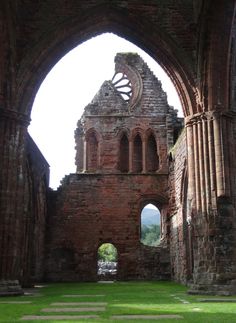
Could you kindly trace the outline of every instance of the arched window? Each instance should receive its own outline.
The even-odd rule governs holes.
[[[154,247],[158,245],[160,241],[161,233],[161,219],[160,212],[158,208],[152,204],[148,204],[142,209],[141,216],[141,235],[140,239],[143,244],[145,245]]]
[[[117,271],[117,250],[115,246],[113,244],[109,243],[103,243],[98,249],[98,278],[104,280],[112,280],[116,277]]]
[[[150,134],[147,141],[147,158],[146,156],[147,170],[149,172],[154,172],[158,170],[159,166],[159,160],[157,152],[157,147],[155,137],[152,135],[154,134]]]
[[[94,132],[92,132],[92,133],[88,135],[87,142],[87,167],[88,171],[92,171],[97,170],[98,166],[98,142],[96,136]]]
[[[119,157],[119,170],[122,172],[128,172],[129,170],[129,142],[127,137],[124,133],[120,140]]]
[[[142,172],[143,169],[142,164],[142,140],[139,134],[137,134],[134,139],[133,148],[133,171],[136,172]]]

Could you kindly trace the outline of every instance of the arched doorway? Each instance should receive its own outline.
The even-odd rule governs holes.
[[[118,255],[117,248],[111,243],[103,243],[98,249],[97,258],[98,256],[98,264],[97,262],[98,271],[97,269],[98,280],[107,280],[107,281],[116,279],[117,274],[118,260]]]

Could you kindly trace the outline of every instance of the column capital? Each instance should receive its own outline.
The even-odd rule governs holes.
[[[217,108],[217,109],[209,111],[206,111],[189,116],[188,115],[185,119],[185,125],[186,127],[190,126],[195,123],[204,120],[210,120],[217,119],[222,117],[229,118],[235,118],[236,116],[236,111],[230,111],[232,110],[227,111],[220,109]]]

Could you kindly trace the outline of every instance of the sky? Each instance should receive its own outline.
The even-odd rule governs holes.
[[[176,91],[171,81],[162,68],[149,55],[133,44],[122,38],[110,33],[106,33],[99,36],[92,38],[73,49],[62,58],[50,71],[42,83],[38,91],[34,101],[31,116],[31,123],[28,129],[30,134],[35,142],[50,165],[50,187],[56,189],[65,175],[76,172],[75,159],[75,148],[74,133],[77,122],[80,118],[86,105],[90,103],[95,95],[99,90],[105,80],[110,80],[114,74],[114,57],[119,52],[136,52],[142,57],[156,76],[162,82],[162,86],[168,97],[168,103],[180,111],[179,115],[182,115],[182,108]]]

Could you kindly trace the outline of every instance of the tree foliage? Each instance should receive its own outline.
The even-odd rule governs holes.
[[[108,262],[116,262],[117,260],[117,249],[112,244],[108,243],[105,243],[101,245],[98,250],[98,260]]]
[[[141,241],[144,245],[151,246],[156,246],[159,244],[160,240],[160,225],[153,224],[151,225],[142,225],[141,228]]]

